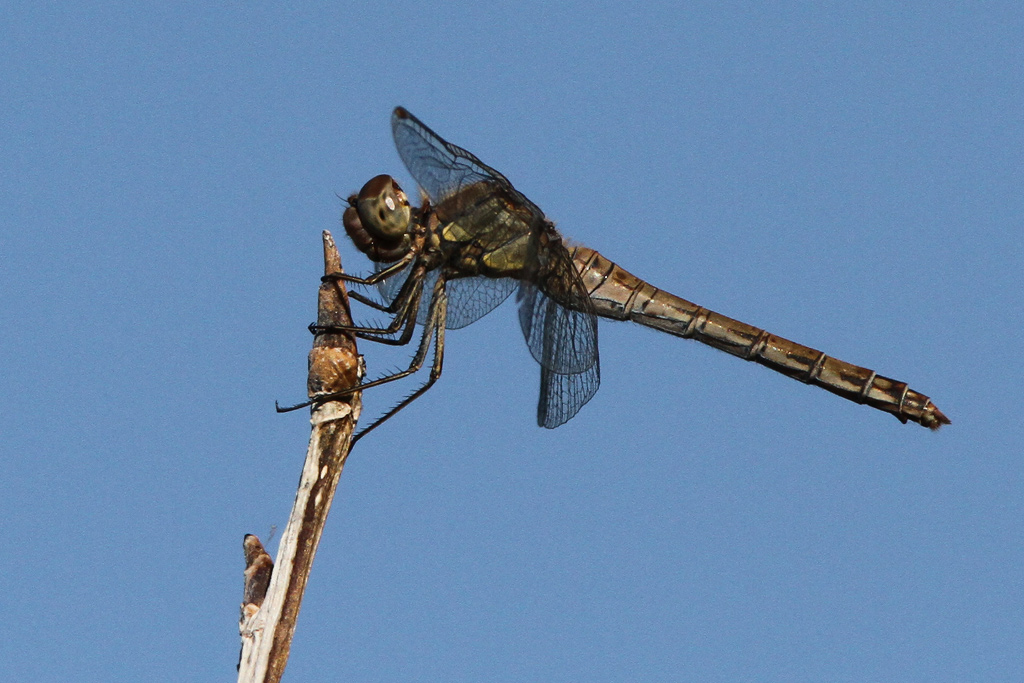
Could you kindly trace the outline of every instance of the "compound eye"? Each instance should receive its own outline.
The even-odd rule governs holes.
[[[356,208],[363,226],[373,237],[389,240],[399,239],[408,232],[411,219],[411,210],[407,196],[394,179],[388,175],[379,175],[367,182],[360,191],[356,203]]]

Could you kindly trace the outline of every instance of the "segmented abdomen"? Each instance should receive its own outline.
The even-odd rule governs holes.
[[[680,337],[691,338],[741,358],[755,362],[805,383],[814,384],[842,397],[892,414],[905,423],[910,419],[933,430],[951,422],[925,395],[910,389],[906,383],[882,376],[873,371],[831,357],[822,352],[771,334],[761,329],[719,314],[657,288],[631,274],[593,250],[585,247],[571,248],[573,259],[599,316],[617,320],[630,320]]]

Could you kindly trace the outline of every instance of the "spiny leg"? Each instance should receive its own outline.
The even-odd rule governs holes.
[[[348,295],[363,304],[382,312],[391,313],[396,313],[404,304],[411,291],[412,287],[417,279],[422,279],[422,270],[414,268],[406,278],[398,292],[388,304],[381,304],[360,293],[350,291]],[[325,276],[323,279],[333,280],[338,278],[331,276]],[[374,275],[390,272],[392,268],[389,268]],[[419,278],[416,277],[417,271],[421,274]]]
[[[328,333],[353,333],[361,338],[380,343],[394,345],[406,345],[411,337],[411,331],[398,340],[388,338],[383,335],[391,335],[414,324],[419,307],[423,284],[422,270],[416,269],[408,278],[393,303],[397,312],[388,326],[382,328],[354,326],[321,326],[314,323],[308,327],[313,334]]]
[[[333,273],[322,276],[321,280],[325,282],[339,280],[366,286],[373,286],[377,284],[381,281],[399,272],[413,261],[419,252],[414,249],[409,252],[398,261],[378,272],[366,277],[355,276],[341,272]]]
[[[430,318],[432,322],[434,337],[434,359],[428,379],[424,384],[356,435],[352,441],[352,445],[392,417],[429,390],[441,375],[443,367],[444,345],[447,311],[447,301],[445,291],[434,288],[432,307],[437,309],[431,312]]]
[[[393,300],[389,305],[382,304],[358,292],[352,291],[348,291],[348,296],[362,304],[379,311],[390,313],[395,312],[391,308],[394,304]]]
[[[320,404],[343,397],[357,391],[399,379],[414,373],[421,367],[427,351],[426,345],[429,341],[431,330],[428,326],[424,331],[417,351],[408,369],[385,377],[340,391],[316,396],[307,401],[286,407],[275,404],[276,412],[281,413],[288,412],[316,404]],[[405,321],[402,336],[398,339],[376,338],[368,334],[359,332],[362,328],[339,326],[323,327],[324,332],[339,333],[354,332],[361,338],[380,343],[395,345],[408,345],[415,327],[416,315],[419,305],[420,291],[413,298],[414,305],[407,308],[399,317],[404,317]]]
[[[327,274],[321,277],[321,282],[334,282],[341,281],[368,287],[372,287],[392,276],[397,274],[414,260],[418,252],[417,250],[412,250],[398,261],[367,277],[355,276],[342,272],[338,272]],[[391,313],[396,313],[404,303],[403,295],[407,297],[412,281],[411,273],[394,299],[386,305],[377,302],[358,292],[348,292],[348,296],[363,304],[380,311]]]
[[[405,346],[410,342],[415,328],[422,293],[421,289],[413,295],[408,306],[395,319],[403,319],[398,326],[402,334],[396,338],[386,336],[382,333],[369,332],[365,331],[355,333],[358,338],[386,345],[397,346]]]
[[[314,404],[320,404],[341,398],[355,392],[378,386],[404,378],[418,371],[422,366],[429,348],[431,338],[434,333],[437,316],[436,312],[438,305],[437,299],[438,293],[443,297],[444,280],[439,278],[434,290],[427,322],[416,352],[408,368],[384,377],[336,392],[316,396],[309,401],[284,408],[277,407],[278,412],[287,412]]]

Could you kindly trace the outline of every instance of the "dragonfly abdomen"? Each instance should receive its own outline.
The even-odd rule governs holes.
[[[800,381],[818,386],[854,402],[866,404],[894,415],[904,423],[911,420],[934,430],[950,421],[934,405],[928,397],[913,390],[905,383],[882,376],[871,370],[836,359],[822,352],[774,335],[754,326],[732,319],[659,289],[634,276],[592,249],[578,247],[572,250],[573,259],[598,315],[615,320],[629,320],[684,338],[691,338],[741,358],[755,362]]]

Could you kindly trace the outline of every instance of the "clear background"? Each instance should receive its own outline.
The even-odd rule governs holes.
[[[689,342],[626,324],[602,324],[603,388],[575,420],[552,432],[534,426],[538,378],[509,303],[472,327],[449,334],[444,378],[428,395],[358,446],[345,470],[304,603],[287,681],[726,681],[1009,681],[1024,671],[1021,417],[1022,194],[1024,14],[1018,3],[720,3],[336,3],[194,3],[163,7],[110,3],[4,3],[0,47],[0,503],[4,542],[0,557],[0,678],[13,681],[215,681],[234,677],[244,532],[266,536],[287,520],[309,432],[304,414],[275,415],[273,403],[301,401],[321,262],[320,231],[339,228],[343,197],[383,171],[413,188],[393,149],[387,117],[397,103],[504,173],[566,232],[659,286],[706,306],[898,379],[933,397],[954,423],[936,434]],[[406,356],[363,344],[371,375],[402,365]],[[397,397],[384,391],[367,396],[367,418]],[[355,273],[368,263],[346,244],[345,265]]]

